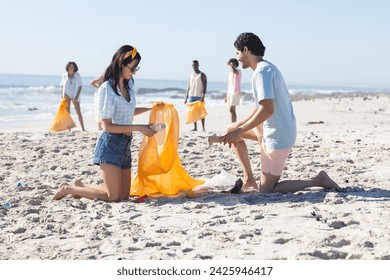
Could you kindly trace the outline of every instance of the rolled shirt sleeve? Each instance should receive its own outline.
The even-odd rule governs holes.
[[[115,99],[108,87],[109,87],[107,83],[106,83],[99,87],[99,94],[98,92],[99,100],[99,119],[112,119],[114,115],[115,109]]]

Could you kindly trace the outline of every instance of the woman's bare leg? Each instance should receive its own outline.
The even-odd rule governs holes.
[[[83,132],[84,131],[85,131],[83,119],[80,106],[80,102],[76,101],[73,101],[74,106],[77,114],[78,116],[79,121]]]
[[[231,119],[232,123],[236,122],[237,118],[236,110],[236,106],[230,106]]]
[[[62,184],[54,195],[53,199],[59,200],[70,194],[74,196],[84,197],[92,200],[97,199],[105,201],[121,201],[121,189],[122,185],[121,181],[122,179],[121,169],[113,165],[107,164],[100,164],[101,172],[103,177],[104,185],[101,187],[94,185],[83,185],[83,187],[74,185],[70,185]]]
[[[121,180],[122,184],[121,191],[121,200],[126,200],[128,199],[130,194],[131,180],[131,169],[126,169],[121,171]]]
[[[67,107],[66,108],[70,115],[70,108],[71,100],[72,100],[69,96],[65,94],[64,97],[66,99],[67,103]]]

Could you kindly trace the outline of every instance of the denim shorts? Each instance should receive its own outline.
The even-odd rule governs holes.
[[[130,169],[132,161],[131,156],[131,150],[130,148],[132,137],[124,134],[110,133],[104,131],[101,135],[96,145],[93,160],[93,164],[99,165],[102,163],[106,164],[110,164],[118,167],[121,169]]]

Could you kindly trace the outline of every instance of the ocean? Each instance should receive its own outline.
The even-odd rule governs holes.
[[[26,122],[53,119],[59,105],[60,99],[60,86],[61,76],[26,75],[0,74],[0,129],[7,127],[9,122]],[[160,80],[146,79],[135,79],[137,105],[141,105],[161,101],[174,104],[176,108],[184,107],[184,98],[189,81]],[[364,94],[381,93],[390,94],[390,88],[364,88],[342,87],[306,86],[288,85],[289,89],[291,95],[308,95],[357,94]],[[95,90],[88,82],[96,77],[82,77],[83,87],[81,94],[81,107],[83,116],[93,116],[93,97]],[[225,82],[215,82],[209,81],[206,102],[207,106],[212,106],[216,104],[222,104],[226,91],[227,86]],[[242,104],[249,104],[252,102],[251,91],[251,85],[248,83],[242,83],[242,89],[243,93]],[[75,115],[74,108],[71,116]]]

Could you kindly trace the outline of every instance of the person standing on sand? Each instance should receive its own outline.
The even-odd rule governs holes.
[[[304,180],[289,180],[279,181],[287,158],[296,140],[296,122],[289,93],[281,73],[273,64],[263,59],[265,48],[259,37],[252,33],[242,33],[237,38],[234,44],[238,60],[244,69],[249,68],[253,69],[252,85],[255,107],[251,113],[244,119],[228,126],[225,136],[209,136],[209,144],[219,142],[233,147],[238,158],[244,174],[243,180],[239,179],[230,192],[237,193],[243,188],[254,188],[263,193],[270,193],[274,192],[283,193],[296,192],[311,187],[317,186],[329,189],[342,190],[328,175],[325,171],[320,171],[315,178]],[[261,152],[261,169],[260,185],[258,186],[253,175],[246,145],[244,139],[259,141]]]
[[[133,120],[134,116],[145,112],[151,110],[151,108],[136,108],[133,77],[139,69],[138,65],[141,59],[141,55],[136,48],[129,45],[125,45],[118,49],[113,58],[104,75],[104,81],[100,86],[98,90],[98,97],[99,105],[98,109],[99,117],[102,121],[103,131],[99,138],[95,148],[93,163],[100,166],[101,173],[103,178],[103,184],[99,186],[95,185],[85,185],[78,179],[74,180],[72,185],[64,184],[60,186],[52,199],[59,200],[68,195],[76,197],[84,197],[90,199],[97,199],[105,201],[116,201],[127,200],[130,192],[131,178],[131,165],[132,161],[130,148],[132,137],[132,133],[137,131],[147,136],[153,136],[157,131],[153,129],[152,125],[137,125],[133,124]]]
[[[192,66],[194,71],[190,76],[189,86],[188,87],[184,103],[186,104],[188,100],[189,103],[201,100],[201,102],[204,102],[205,95],[207,90],[207,78],[205,74],[199,70],[199,63],[197,60],[193,60],[193,62]],[[201,121],[202,123],[203,131],[205,131],[205,119],[204,117]],[[191,131],[197,131],[197,122],[194,122],[194,129]],[[189,101],[188,99],[189,96]]]
[[[89,82],[91,86],[96,88],[96,90],[94,96],[94,108],[96,123],[99,131],[103,129],[102,125],[102,121],[99,119],[98,112],[98,90],[99,86],[103,83],[104,79],[104,74],[101,75],[101,76]]]
[[[227,62],[227,64],[229,68],[228,85],[227,94],[225,98],[225,102],[229,106],[229,110],[231,114],[231,121],[235,123],[237,119],[236,108],[240,103],[241,93],[241,72],[237,67],[239,66],[239,62],[234,57]]]
[[[60,85],[60,92],[61,98],[65,98],[67,102],[67,110],[70,114],[70,101],[72,101],[76,111],[82,130],[85,131],[82,114],[80,107],[80,95],[82,88],[81,76],[78,72],[78,65],[74,62],[68,62],[65,68],[66,72],[63,74],[62,79]]]

